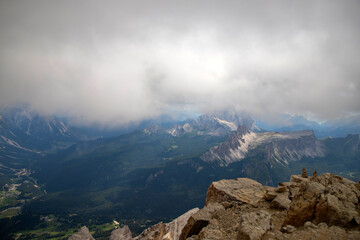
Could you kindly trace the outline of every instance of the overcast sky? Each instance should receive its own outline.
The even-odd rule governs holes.
[[[274,113],[302,114],[315,119],[331,119],[350,114],[360,114],[360,1],[150,1],[26,1],[0,0],[0,105],[4,106],[18,102],[26,102],[41,112],[66,114],[87,123],[101,123],[107,125],[126,124],[130,122],[153,118],[162,114],[176,115],[195,112],[202,113],[229,108],[248,111],[256,115],[268,116]]]

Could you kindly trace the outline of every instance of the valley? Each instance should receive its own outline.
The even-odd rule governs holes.
[[[144,229],[160,221],[168,222],[190,209],[203,206],[207,187],[214,181],[244,177],[251,178],[263,184],[274,186],[288,179],[290,175],[300,172],[304,166],[311,172],[316,169],[319,174],[329,172],[343,176],[356,181],[360,180],[360,142],[359,133],[342,138],[330,138],[318,139],[312,130],[280,132],[271,132],[258,128],[250,117],[233,114],[216,114],[199,117],[195,120],[166,127],[154,125],[115,137],[103,138],[94,138],[83,133],[71,134],[66,135],[69,146],[64,148],[64,139],[56,135],[51,137],[52,146],[33,148],[17,138],[18,145],[10,141],[1,142],[1,205],[0,225],[1,231],[14,236],[21,233],[20,239],[41,238],[45,236],[62,239],[74,232],[84,224],[98,237],[105,236],[114,228],[114,220],[119,223],[128,225],[133,233],[138,234]],[[28,127],[20,125],[17,130],[27,131]],[[26,138],[38,139],[37,134],[33,133]],[[7,128],[1,127],[1,135],[5,135]],[[55,131],[47,125],[48,132]]]

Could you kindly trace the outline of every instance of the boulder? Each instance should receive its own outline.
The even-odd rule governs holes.
[[[253,212],[245,213],[241,216],[241,221],[240,226],[238,231],[238,235],[237,239],[256,240],[260,240],[265,233],[269,230],[271,229],[271,215],[267,212],[263,210]]]
[[[166,233],[166,227],[164,223],[160,222],[146,229],[138,236],[133,239],[137,240],[160,240]]]
[[[359,218],[359,210],[358,206],[360,193],[356,186],[356,183],[342,177],[327,173],[316,177],[311,178],[311,181],[302,181],[300,185],[299,191],[292,201],[288,213],[285,223],[297,226],[301,226],[307,221],[312,221],[315,223],[323,222],[329,225],[334,225],[343,227],[353,225],[359,225],[357,221]]]
[[[290,206],[291,200],[289,198],[287,193],[283,193],[285,194],[281,194],[277,195],[277,197],[271,201],[271,207],[277,209],[284,210],[288,210]]]
[[[184,214],[180,216],[171,222],[166,224],[161,222],[145,230],[138,236],[133,239],[136,240],[146,240],[150,239],[155,240],[170,240],[179,239],[182,230],[187,223],[189,218],[194,214],[198,212],[200,208],[195,208],[190,210]]]
[[[188,220],[191,216],[199,211],[199,208],[195,208],[191,210],[182,215],[166,225],[166,228],[167,234],[161,239],[166,240],[172,240],[179,239],[179,237],[181,233],[182,230],[187,223]]]
[[[209,188],[207,193],[206,202],[205,206],[213,203],[220,203],[226,201],[237,201],[243,203],[247,203],[255,205],[260,201],[264,199],[265,195],[265,188],[258,182],[254,180],[247,178],[239,178],[235,180],[222,180],[212,183]]]
[[[305,229],[310,228],[316,229],[319,227],[313,223],[309,221],[308,221],[304,223],[304,227]]]
[[[94,240],[94,239],[90,233],[89,230],[86,226],[84,226],[79,229],[78,233],[74,234],[67,239],[69,240]]]
[[[293,199],[290,204],[287,217],[284,224],[286,225],[301,226],[307,221],[311,221],[313,219],[314,213],[318,198],[321,194],[325,192],[325,188],[322,184],[315,182],[305,181],[300,184],[299,192]]]
[[[179,240],[184,240],[194,235],[198,235],[202,229],[208,225],[211,219],[214,212],[225,209],[221,204],[215,203],[213,204],[205,206],[203,209],[190,216],[186,224],[183,228],[181,233],[179,237]]]
[[[266,201],[271,201],[277,197],[278,193],[273,189],[266,189],[265,193],[264,198]]]
[[[281,230],[282,232],[287,233],[291,233],[295,231],[297,229],[293,226],[291,225],[287,225],[281,228]]]
[[[131,232],[128,226],[126,224],[124,227],[116,229],[111,232],[110,240],[133,240]]]

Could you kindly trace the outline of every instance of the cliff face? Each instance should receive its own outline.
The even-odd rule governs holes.
[[[134,239],[181,240],[196,240],[209,239],[216,240],[245,239],[249,240],[292,239],[360,239],[360,183],[356,183],[342,177],[328,173],[318,176],[307,177],[304,170],[304,176],[292,175],[289,182],[279,183],[278,187],[269,187],[247,178],[239,178],[235,180],[223,180],[212,183],[209,187],[207,194],[205,207],[201,209],[193,209],[168,224],[159,223],[147,229]],[[127,226],[125,230],[114,230],[111,239],[122,239],[131,240]]]
[[[225,142],[217,146],[212,148],[201,157],[204,162],[217,162],[222,166],[226,166],[234,162],[238,162],[247,157],[256,155],[261,153],[266,157],[264,160],[271,163],[279,163],[283,165],[287,164],[291,161],[297,161],[304,157],[324,157],[324,150],[321,143],[316,138],[313,131],[309,130],[290,132],[269,132],[255,133],[251,131],[244,125],[238,127],[237,131]]]

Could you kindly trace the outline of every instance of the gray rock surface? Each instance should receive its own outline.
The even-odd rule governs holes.
[[[240,239],[295,239],[360,239],[360,199],[359,184],[332,174],[323,174],[323,175],[304,178],[299,175],[291,176],[291,182],[280,183],[277,188],[263,186],[259,183],[250,179],[224,180],[212,183],[209,187],[205,207],[195,214],[191,216],[182,231],[179,240],[219,239],[223,240]]]
[[[266,190],[260,183],[254,180],[247,178],[239,178],[235,180],[221,180],[217,182],[213,182],[210,186],[207,193],[206,201],[206,205],[213,203],[220,203],[226,201],[238,201],[243,203],[256,204],[264,198]]]
[[[88,228],[85,226],[84,226],[77,232],[79,233],[74,234],[67,239],[69,240],[94,240],[94,239],[90,233]]]
[[[267,212],[263,210],[259,210],[261,211],[256,211],[243,214],[241,217],[241,221],[238,233],[238,239],[259,240],[260,240],[265,233],[269,230],[271,229],[271,215]]]
[[[115,229],[111,233],[110,240],[133,240],[131,232],[128,226],[126,224],[124,227]]]
[[[271,202],[271,206],[272,208],[283,209],[289,209],[291,201],[288,196],[288,193],[283,193],[285,194],[280,194],[275,197]]]
[[[340,226],[344,227],[352,225],[358,225],[357,220],[360,216],[359,209],[360,190],[356,187],[356,183],[342,177],[327,173],[313,178],[309,181],[305,181],[300,184],[299,192],[292,201],[285,222],[297,226],[301,226],[307,221],[314,221],[316,224],[322,222],[332,225]]]
[[[179,235],[180,235],[182,230],[188,221],[188,220],[192,215],[196,214],[199,210],[198,208],[194,208],[169,223],[163,223],[161,222],[145,230],[138,236],[133,239],[140,240],[161,240],[175,240],[179,239]]]
[[[322,143],[316,139],[313,131],[308,130],[289,132],[267,132],[255,133],[251,131],[244,125],[238,127],[236,132],[226,141],[219,145],[212,148],[201,156],[201,159],[206,162],[213,163],[217,163],[221,166],[226,166],[232,163],[240,161],[246,157],[255,155],[261,152],[266,156],[266,161],[274,163],[287,164],[292,161],[296,161],[300,160],[304,157],[323,157],[325,152]]]

